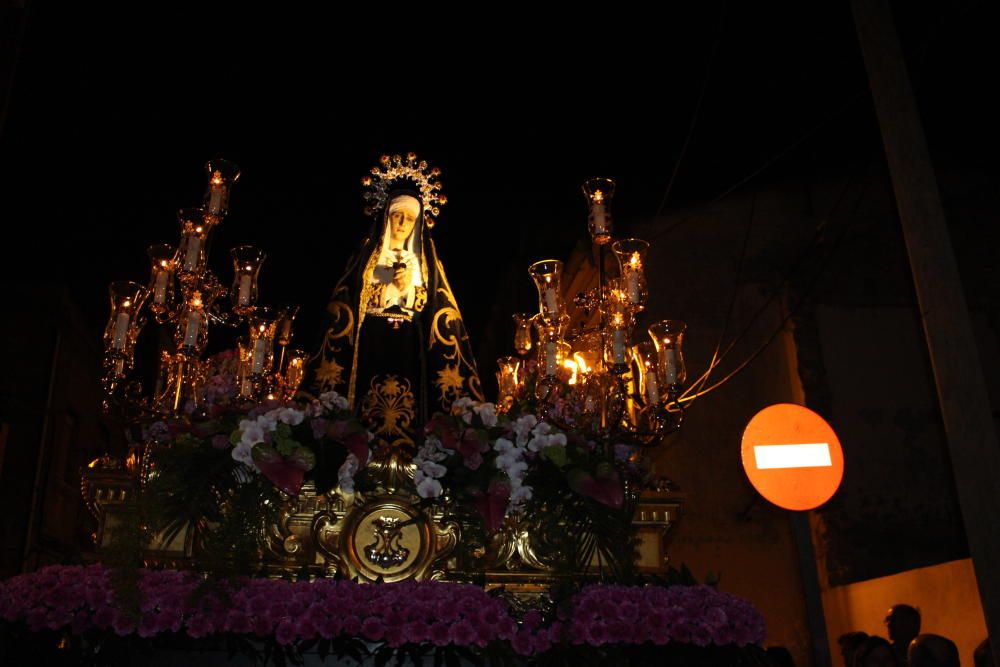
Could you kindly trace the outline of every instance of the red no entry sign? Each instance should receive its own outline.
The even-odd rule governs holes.
[[[792,510],[807,510],[815,508],[829,500],[840,485],[844,468],[843,452],[836,434],[826,421],[809,409],[794,404],[777,404],[766,408],[753,417],[744,431],[741,451],[743,467],[751,483],[762,496],[779,507]]]

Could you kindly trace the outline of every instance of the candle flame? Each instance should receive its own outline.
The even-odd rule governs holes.
[[[203,227],[200,225],[199,225],[195,227],[195,232],[199,234],[201,234],[203,231]]]
[[[223,185],[224,181],[220,171],[216,170],[211,179],[211,185],[218,186]]]
[[[161,259],[160,264],[162,268],[167,268],[169,264],[168,260],[162,260]]]
[[[191,300],[190,305],[195,308],[199,308],[203,306],[201,295],[199,291],[195,291],[192,296]]]
[[[570,385],[575,385],[577,381],[577,364],[573,360],[567,359],[563,361],[563,366],[571,371],[571,376],[567,383]]]
[[[612,326],[616,327],[621,327],[624,323],[624,319],[621,313],[614,313],[612,317]]]
[[[602,203],[604,199],[604,193],[599,189],[594,191],[592,195],[592,199],[594,203]]]
[[[123,303],[123,307],[126,308],[130,307],[131,305],[131,301],[128,299],[126,299]]]
[[[639,253],[636,252],[631,254],[630,262],[629,262],[633,269],[637,269],[641,267],[641,259]]]

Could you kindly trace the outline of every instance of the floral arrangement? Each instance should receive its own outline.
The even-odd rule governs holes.
[[[94,632],[146,638],[172,633],[198,638],[228,633],[253,638],[271,638],[282,646],[357,637],[394,650],[409,645],[466,647],[480,651],[500,643],[519,656],[539,655],[559,646],[605,647],[609,646],[684,643],[701,647],[758,644],[765,638],[764,620],[749,602],[706,586],[585,586],[548,618],[530,610],[519,622],[504,601],[473,585],[431,581],[370,585],[341,580],[298,581],[254,579],[231,582],[229,590],[197,593],[203,580],[191,572],[141,570],[138,608],[130,611],[118,603],[111,571],[99,565],[87,566],[53,566],[0,583],[0,618],[9,623],[24,623],[30,631],[64,631],[76,636]]]
[[[298,495],[306,475],[316,468],[318,458],[343,460],[338,467],[336,482],[344,491],[353,492],[354,474],[369,460],[372,435],[353,414],[346,399],[335,392],[327,392],[308,402],[271,400],[258,404],[242,402],[237,398],[235,375],[237,368],[235,352],[226,351],[209,359],[206,380],[200,390],[201,405],[187,404],[184,418],[153,422],[145,434],[148,440],[160,445],[185,444],[196,447],[208,445],[218,450],[230,450],[233,461],[238,464],[237,476],[259,473],[272,482],[276,488],[291,496]],[[321,480],[323,491],[333,485],[333,480]]]
[[[462,398],[455,401],[449,414],[436,414],[426,425],[424,442],[414,458],[416,491],[424,499],[447,499],[460,515],[462,508],[474,508],[487,537],[500,530],[506,517],[531,516],[536,523],[549,516],[553,522],[574,526],[581,533],[600,535],[598,547],[607,551],[608,560],[626,566],[632,558],[630,537],[620,527],[629,525],[631,508],[626,507],[626,483],[640,484],[643,472],[636,463],[635,449],[619,443],[609,448],[572,430],[565,431],[546,419],[539,419],[528,404],[500,415],[495,405]],[[575,560],[588,561],[585,553]]]

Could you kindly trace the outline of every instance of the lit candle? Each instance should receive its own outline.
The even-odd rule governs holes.
[[[222,209],[224,190],[224,186],[214,184],[210,186],[210,196],[208,208],[208,212],[212,215],[218,216]]]
[[[592,207],[593,233],[598,236],[607,234],[607,218],[605,205],[602,203],[595,202]]]
[[[167,287],[169,272],[165,270],[157,271],[154,286],[153,304],[164,304],[166,301]]]
[[[662,363],[665,380],[668,385],[672,385],[677,383],[678,377],[677,358],[675,349],[667,348],[662,351]]]
[[[282,320],[280,333],[279,334],[279,342],[284,340],[286,345],[290,341],[292,333],[292,319],[286,318]]]
[[[187,323],[185,332],[184,347],[197,347],[198,338],[200,331],[201,320],[200,313],[196,310],[191,310],[188,314]]]
[[[252,365],[252,374],[258,374],[263,372],[265,360],[267,344],[268,343],[267,339],[261,337],[254,340],[254,345]]]
[[[238,294],[238,305],[242,307],[250,305],[252,281],[251,276],[247,274],[240,275]]]
[[[558,315],[558,304],[556,290],[550,287],[545,290],[545,303],[550,315]]]
[[[188,237],[184,266],[185,271],[193,272],[196,269],[199,262],[200,246],[201,240],[197,235],[191,234]]]
[[[120,312],[117,316],[115,324],[113,343],[112,345],[115,350],[120,350],[124,347],[130,319],[128,312]]]
[[[629,300],[631,304],[638,304],[641,299],[639,280],[639,275],[637,271],[633,270],[627,272],[626,279]]]
[[[625,364],[625,330],[617,328],[613,330],[613,363],[616,365]]]
[[[557,343],[554,341],[550,341],[546,343],[545,356],[546,375],[553,376],[555,375],[558,369],[558,362]]]
[[[655,369],[647,368],[644,377],[645,391],[649,405],[655,405],[659,403],[659,392],[658,383],[655,372]]]

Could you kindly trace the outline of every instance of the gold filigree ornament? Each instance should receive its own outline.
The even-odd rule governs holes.
[[[409,432],[415,418],[415,398],[409,380],[390,375],[380,382],[376,376],[372,378],[369,389],[364,398],[361,412],[364,420],[376,435],[383,437],[393,446],[414,444]]]
[[[365,214],[374,217],[385,209],[389,193],[394,187],[405,183],[413,185],[419,191],[425,223],[428,228],[433,228],[440,211],[440,206],[448,202],[441,190],[442,186],[438,178],[441,172],[437,167],[429,168],[427,162],[423,160],[418,161],[416,153],[410,152],[406,156],[394,155],[382,155],[379,164],[371,169],[371,174],[362,178],[362,185],[364,186]]]

